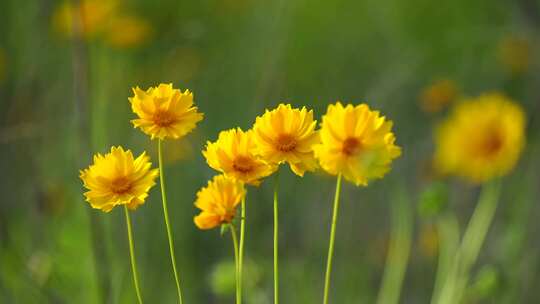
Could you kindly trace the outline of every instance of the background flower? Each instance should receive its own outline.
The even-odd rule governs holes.
[[[525,116],[521,107],[509,98],[499,93],[488,93],[475,98],[466,99],[456,106],[450,116],[438,126],[435,135],[436,149],[434,159],[435,166],[442,174],[454,174],[475,183],[480,183],[495,177],[506,175],[515,165],[525,145]]]

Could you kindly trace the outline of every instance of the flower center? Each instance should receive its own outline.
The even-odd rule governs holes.
[[[278,137],[276,144],[278,150],[284,152],[288,152],[292,151],[296,148],[297,144],[296,138],[295,137],[288,134],[283,134]]]
[[[234,170],[239,172],[242,173],[247,173],[253,170],[253,162],[251,158],[243,156],[238,156],[240,157],[235,158],[232,165]]]
[[[124,177],[120,177],[112,181],[111,186],[111,191],[116,194],[123,194],[129,191],[132,187],[131,183],[128,179]]]
[[[483,156],[488,157],[495,155],[502,148],[503,144],[503,140],[498,132],[496,132],[492,131],[481,143],[479,149],[479,154]]]
[[[174,121],[175,123],[175,118],[170,112],[164,111],[158,111],[153,115],[153,120],[155,124],[161,127],[166,127],[170,126]]]
[[[345,155],[349,156],[357,154],[361,149],[362,146],[360,141],[355,138],[351,137],[346,139],[343,143],[342,147],[342,151]]]

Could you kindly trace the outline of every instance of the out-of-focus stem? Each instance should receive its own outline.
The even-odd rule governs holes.
[[[410,252],[412,235],[412,216],[409,204],[405,199],[406,195],[401,190],[399,197],[392,206],[392,220],[393,226],[389,249],[381,288],[378,297],[377,304],[393,304],[398,303],[401,291],[403,280],[405,273]]]
[[[459,224],[454,214],[450,213],[447,213],[437,220],[437,230],[439,242],[438,243],[438,252],[439,256],[436,276],[434,289],[431,302],[433,304],[437,303],[437,302],[441,296],[441,293],[446,284],[445,281],[448,277],[449,274],[452,269],[452,263],[455,258],[459,244]],[[448,284],[453,284],[453,282],[448,282]]]

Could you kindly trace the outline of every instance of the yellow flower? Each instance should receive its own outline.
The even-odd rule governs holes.
[[[156,87],[151,87],[145,91],[137,87],[133,89],[134,96],[129,98],[133,111],[140,118],[132,120],[134,127],[138,127],[145,133],[151,136],[152,139],[156,138],[163,139],[170,137],[177,139],[184,136],[195,128],[197,122],[203,120],[203,114],[197,112],[197,107],[193,106],[193,94],[188,90],[182,93],[179,89],[173,89],[172,84],[161,84]]]
[[[327,112],[323,117],[320,131],[321,143],[314,146],[315,155],[319,160],[321,166],[324,170],[333,175],[342,174],[345,178],[358,186],[361,185],[366,186],[369,180],[383,177],[390,169],[391,161],[401,155],[401,148],[395,145],[395,135],[391,132],[392,122],[387,120],[376,111],[371,111],[366,104],[354,106],[350,104],[345,106],[338,102],[328,106]]]
[[[459,91],[455,82],[449,79],[442,79],[444,80],[439,80],[433,83],[422,91],[420,97],[420,105],[423,111],[431,113],[438,112],[442,110],[449,104],[457,98]]]
[[[155,180],[158,175],[158,169],[151,169],[151,164],[147,155],[143,153],[135,159],[131,151],[125,150],[120,147],[112,147],[110,153],[103,155],[97,153],[94,157],[94,163],[86,169],[80,171],[80,176],[84,185],[89,191],[84,193],[86,200],[94,208],[107,212],[111,211],[116,205],[126,205],[133,210],[144,203],[150,188],[155,185]]]
[[[497,93],[488,93],[475,98],[468,99],[456,106],[451,115],[443,122],[438,127],[435,134],[435,141],[436,147],[434,163],[437,170],[444,174],[454,174],[475,183],[481,183],[492,178],[505,175],[514,167],[521,153],[525,143],[525,116],[522,108],[504,95]]]
[[[238,128],[220,132],[217,141],[213,142],[208,141],[206,149],[202,152],[210,167],[225,174],[230,177],[235,178],[247,184],[256,185],[260,184],[260,179],[270,175],[278,168],[274,165],[270,164],[260,158],[257,154],[257,148],[252,130],[245,132]]]
[[[87,38],[91,38],[97,34],[105,31],[109,22],[110,18],[114,16],[117,6],[117,2],[113,0],[82,0],[80,4],[74,5],[67,1],[63,2],[56,10],[53,16],[53,25],[58,31],[67,36],[77,35]]]
[[[313,171],[317,166],[317,162],[314,156],[312,146],[317,143],[319,139],[318,134],[315,130],[316,122],[313,118],[313,110],[308,111],[305,107],[298,109],[293,109],[290,104],[280,104],[277,108],[271,111],[266,111],[264,115],[257,117],[253,128],[257,145],[257,150],[264,160],[270,163],[277,164],[287,162],[294,173],[302,177],[306,170]]]
[[[107,41],[113,46],[121,48],[127,48],[136,46],[142,44],[150,35],[150,27],[149,23],[142,19],[131,16],[121,16],[111,20],[111,23],[107,32]]]
[[[237,206],[244,197],[246,192],[242,182],[232,178],[227,177],[223,175],[219,175],[214,177],[210,182],[209,180],[207,187],[201,189],[197,194],[195,205],[202,212],[193,218],[197,227],[201,229],[209,229],[214,228],[222,224],[230,223],[233,219],[235,215]]]

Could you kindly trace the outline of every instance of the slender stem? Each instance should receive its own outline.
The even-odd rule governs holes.
[[[241,203],[241,214],[240,237],[239,251],[238,272],[238,282],[239,298],[239,302],[242,302],[242,294],[243,272],[243,262],[244,250],[245,230],[246,210],[245,195]]]
[[[460,303],[465,289],[467,285],[470,270],[476,261],[496,211],[500,190],[500,185],[499,181],[494,181],[484,185],[478,202],[464,234],[463,238],[457,251],[453,259],[453,264],[448,274],[439,298],[438,304],[447,304]]]
[[[278,231],[278,226],[279,222],[278,217],[278,199],[279,177],[279,171],[277,171],[275,176],[274,199],[274,241],[273,245],[274,245],[273,251],[274,259],[273,258],[274,264],[274,303],[277,304],[279,303],[279,281],[278,258],[278,238],[279,240]]]
[[[138,278],[138,274],[137,270],[136,261],[134,253],[134,245],[132,233],[132,229],[131,222],[127,205],[124,205],[125,216],[127,227],[130,254],[131,264],[133,277],[134,285],[136,292],[137,297],[139,304],[142,304],[143,302],[139,286]]]
[[[396,197],[395,201],[392,205],[392,230],[390,244],[385,267],[381,289],[380,288],[377,303],[380,304],[397,304],[399,300],[411,247],[412,231],[413,225],[412,220],[412,216],[409,203],[407,200],[407,193],[402,190],[396,192]]]
[[[447,212],[449,213],[441,216],[443,217],[437,219],[437,231],[439,242],[438,248],[439,254],[435,284],[431,302],[433,304],[437,303],[444,295],[442,293],[444,289],[449,288],[454,283],[447,280],[447,279],[452,272],[452,261],[456,258],[456,254],[459,243],[459,225],[454,213]]]
[[[457,284],[455,295],[456,304],[460,302],[465,288],[468,282],[470,269],[476,261],[496,211],[500,190],[500,182],[497,180],[492,182],[485,184],[482,189],[479,200],[464,235],[460,248],[460,257],[462,258],[459,269]]]
[[[163,209],[169,246],[172,265],[174,275],[175,279],[179,303],[182,304],[182,296],[179,277],[176,264],[174,245],[169,218],[167,204],[167,200],[165,186],[165,181],[163,169],[162,141],[163,140],[158,140],[158,152],[159,166],[160,182],[162,198]]]
[[[341,184],[342,176],[340,173],[337,177],[336,188],[334,200],[333,214],[331,227],[331,231],[329,245],[326,271],[325,280],[324,292],[323,303],[326,304],[328,303],[328,298],[331,272],[332,268],[332,261],[334,248],[335,234],[337,218],[339,210],[339,200]]]
[[[236,230],[233,224],[229,224],[233,243],[235,260],[235,270],[236,292],[236,304],[241,304],[241,296],[239,280],[239,255],[238,242],[237,237]]]

